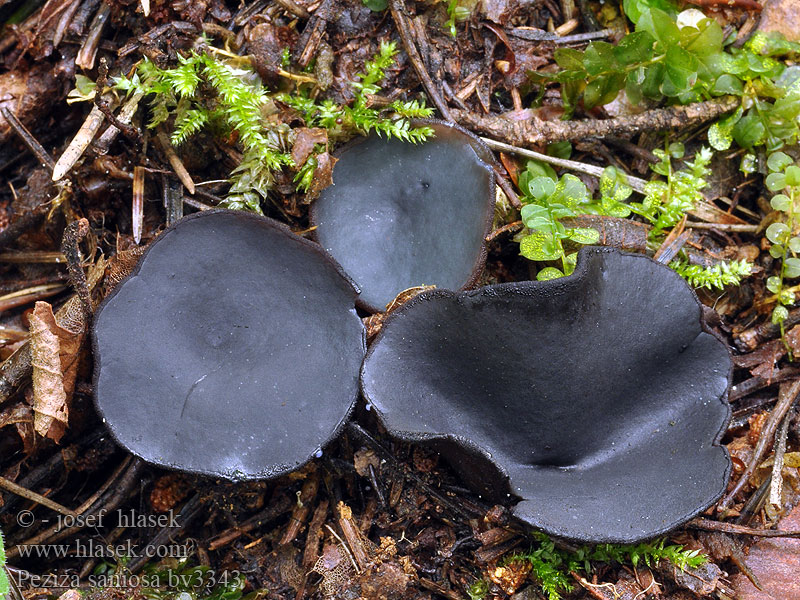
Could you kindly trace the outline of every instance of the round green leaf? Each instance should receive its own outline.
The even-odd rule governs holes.
[[[553,267],[547,267],[540,270],[537,274],[537,280],[543,281],[548,280],[559,278],[564,276],[563,272],[557,268]]]
[[[779,222],[770,225],[766,231],[766,236],[770,242],[777,244],[781,244],[785,242],[790,230],[786,224]]]
[[[520,253],[528,259],[536,261],[547,261],[559,259],[564,254],[559,241],[556,240],[552,234],[539,231],[535,231],[521,239],[520,246]]]
[[[800,185],[800,167],[795,165],[791,165],[786,168],[785,172],[786,180],[786,184],[789,186],[796,186]]]
[[[782,259],[784,255],[785,250],[783,246],[779,244],[774,244],[769,248],[769,252],[772,257],[776,259]]]
[[[765,184],[767,188],[771,191],[776,192],[782,190],[786,187],[787,183],[785,174],[782,172],[770,173],[766,178]]]
[[[770,172],[777,172],[782,171],[793,162],[789,156],[783,152],[775,152],[770,154],[767,160],[767,165]]]
[[[773,197],[770,202],[771,205],[774,210],[784,212],[788,212],[791,206],[791,201],[789,197],[783,194],[780,194]]]
[[[592,228],[572,228],[567,230],[567,235],[570,240],[576,243],[587,245],[598,243],[600,236],[598,231]]]
[[[775,276],[772,276],[767,279],[766,283],[766,287],[771,293],[776,294],[780,291],[781,285],[781,281],[779,277]]]
[[[778,325],[785,321],[789,315],[788,309],[783,306],[779,305],[774,308],[771,320],[773,324]]]
[[[794,236],[796,237],[793,237],[789,240],[788,245],[789,249],[793,252],[800,252],[800,237]]]
[[[543,199],[552,195],[555,190],[556,184],[551,178],[544,176],[536,177],[529,182],[528,186],[530,194],[537,199]]]
[[[717,78],[712,89],[712,93],[716,95],[723,95],[727,94],[736,95],[741,95],[743,92],[743,84],[738,78],[730,74],[726,73]]]
[[[791,257],[785,259],[784,264],[785,271],[784,272],[785,277],[791,278],[795,278],[800,276],[800,258]]]

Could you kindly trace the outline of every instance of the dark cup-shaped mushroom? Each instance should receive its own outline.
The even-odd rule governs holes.
[[[437,122],[430,122],[436,137],[418,145],[374,135],[347,146],[337,154],[338,160],[333,171],[333,182],[312,205],[311,214],[317,240],[342,266],[362,290],[358,305],[370,311],[381,311],[404,289],[424,285],[456,290],[472,285],[481,271],[486,255],[484,239],[490,229],[494,202],[494,181],[490,153],[478,138],[457,127]]]
[[[632,542],[658,535],[680,524],[710,506],[724,492],[730,469],[729,453],[718,443],[729,417],[727,397],[732,363],[726,346],[703,327],[701,303],[675,272],[643,256],[594,248],[582,250],[575,274],[561,279],[503,284],[460,293],[441,291],[425,292],[392,314],[369,351],[362,370],[362,391],[389,432],[405,440],[427,441],[444,454],[470,484],[497,499],[508,493],[520,499],[513,511],[520,520],[554,535],[590,542]]]
[[[97,407],[117,440],[132,452],[150,462],[183,470],[237,479],[273,477],[290,471],[305,463],[335,436],[348,417],[358,396],[358,372],[366,350],[364,329],[355,311],[356,289],[338,266],[317,246],[291,233],[286,227],[264,217],[232,211],[212,211],[189,216],[163,232],[147,250],[132,275],[116,288],[97,313],[93,333],[95,356],[95,390]]]

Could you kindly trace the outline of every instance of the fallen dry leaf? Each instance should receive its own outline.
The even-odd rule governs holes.
[[[66,329],[57,323],[50,304],[41,301],[36,303],[33,312],[30,316],[31,350],[33,373],[33,392],[34,427],[37,433],[58,442],[65,432],[69,414],[68,403],[71,398],[77,373],[78,353],[83,337],[83,328]]]
[[[737,574],[732,580],[732,585],[739,600],[800,600],[800,577],[800,539],[780,538],[771,538],[759,541],[750,550],[745,562],[755,575],[763,589],[759,591],[744,574]],[[778,530],[800,530],[800,507],[796,507],[779,523]]]

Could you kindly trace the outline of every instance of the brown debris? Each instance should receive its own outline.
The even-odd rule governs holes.
[[[37,302],[30,318],[31,340],[31,362],[33,369],[33,391],[34,427],[37,433],[58,442],[64,434],[68,422],[69,404],[77,375],[78,353],[83,337],[83,327],[77,327],[70,330],[58,325],[50,305],[44,302]]]
[[[51,64],[46,62],[36,64],[28,69],[16,69],[0,74],[0,106],[8,109],[17,117],[22,124],[30,128],[35,124],[41,123],[42,117],[46,115],[58,97],[58,80]],[[0,143],[4,143],[13,135],[13,131],[5,119],[0,116]]]
[[[762,589],[760,590],[743,574],[733,575],[732,584],[740,600],[800,600],[800,548],[800,539],[782,539],[774,538],[759,541],[751,549],[745,559],[748,566],[756,576]],[[779,530],[800,530],[800,507],[795,507],[778,525]]]

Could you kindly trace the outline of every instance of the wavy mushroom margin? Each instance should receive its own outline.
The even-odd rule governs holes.
[[[513,512],[520,521],[553,535],[588,543],[632,543],[664,534],[710,507],[724,493],[731,470],[730,455],[720,442],[732,414],[727,399],[732,377],[732,360],[727,344],[704,323],[702,303],[674,271],[644,256],[594,247],[582,249],[573,275],[555,280],[501,284],[459,293],[437,290],[423,293],[390,315],[369,349],[361,371],[361,392],[390,434],[405,441],[426,443],[441,453],[472,487],[495,501],[517,499]],[[639,316],[640,334],[652,341],[647,353],[634,338],[632,348],[603,341],[629,332],[631,307],[646,301],[659,309]],[[477,337],[485,343],[472,345],[464,333],[475,329],[468,316],[483,313],[476,321],[491,325]],[[624,404],[601,407],[591,400],[606,392]],[[599,308],[617,322],[604,328],[591,312]],[[508,325],[516,306],[528,306],[524,320]],[[617,376],[634,365],[646,371],[646,377]],[[592,376],[591,357],[601,354],[608,360]],[[648,393],[643,402],[625,399],[644,386]],[[524,361],[539,348],[550,362]],[[540,401],[535,410],[524,410],[525,403],[550,396],[550,404]],[[523,349],[508,343],[509,335],[521,335],[525,342]],[[480,400],[494,394],[502,398],[493,405]],[[559,392],[565,383],[577,389],[575,394]],[[577,345],[572,352],[563,352],[565,340]],[[659,384],[653,384],[653,370],[661,368]],[[665,340],[679,346],[665,351]],[[482,369],[489,384],[479,382]],[[681,392],[684,400],[675,401],[674,393]],[[526,390],[531,400],[518,400]],[[593,327],[598,338],[587,337]],[[506,396],[497,391],[508,385]],[[443,313],[452,324],[443,323]]]

